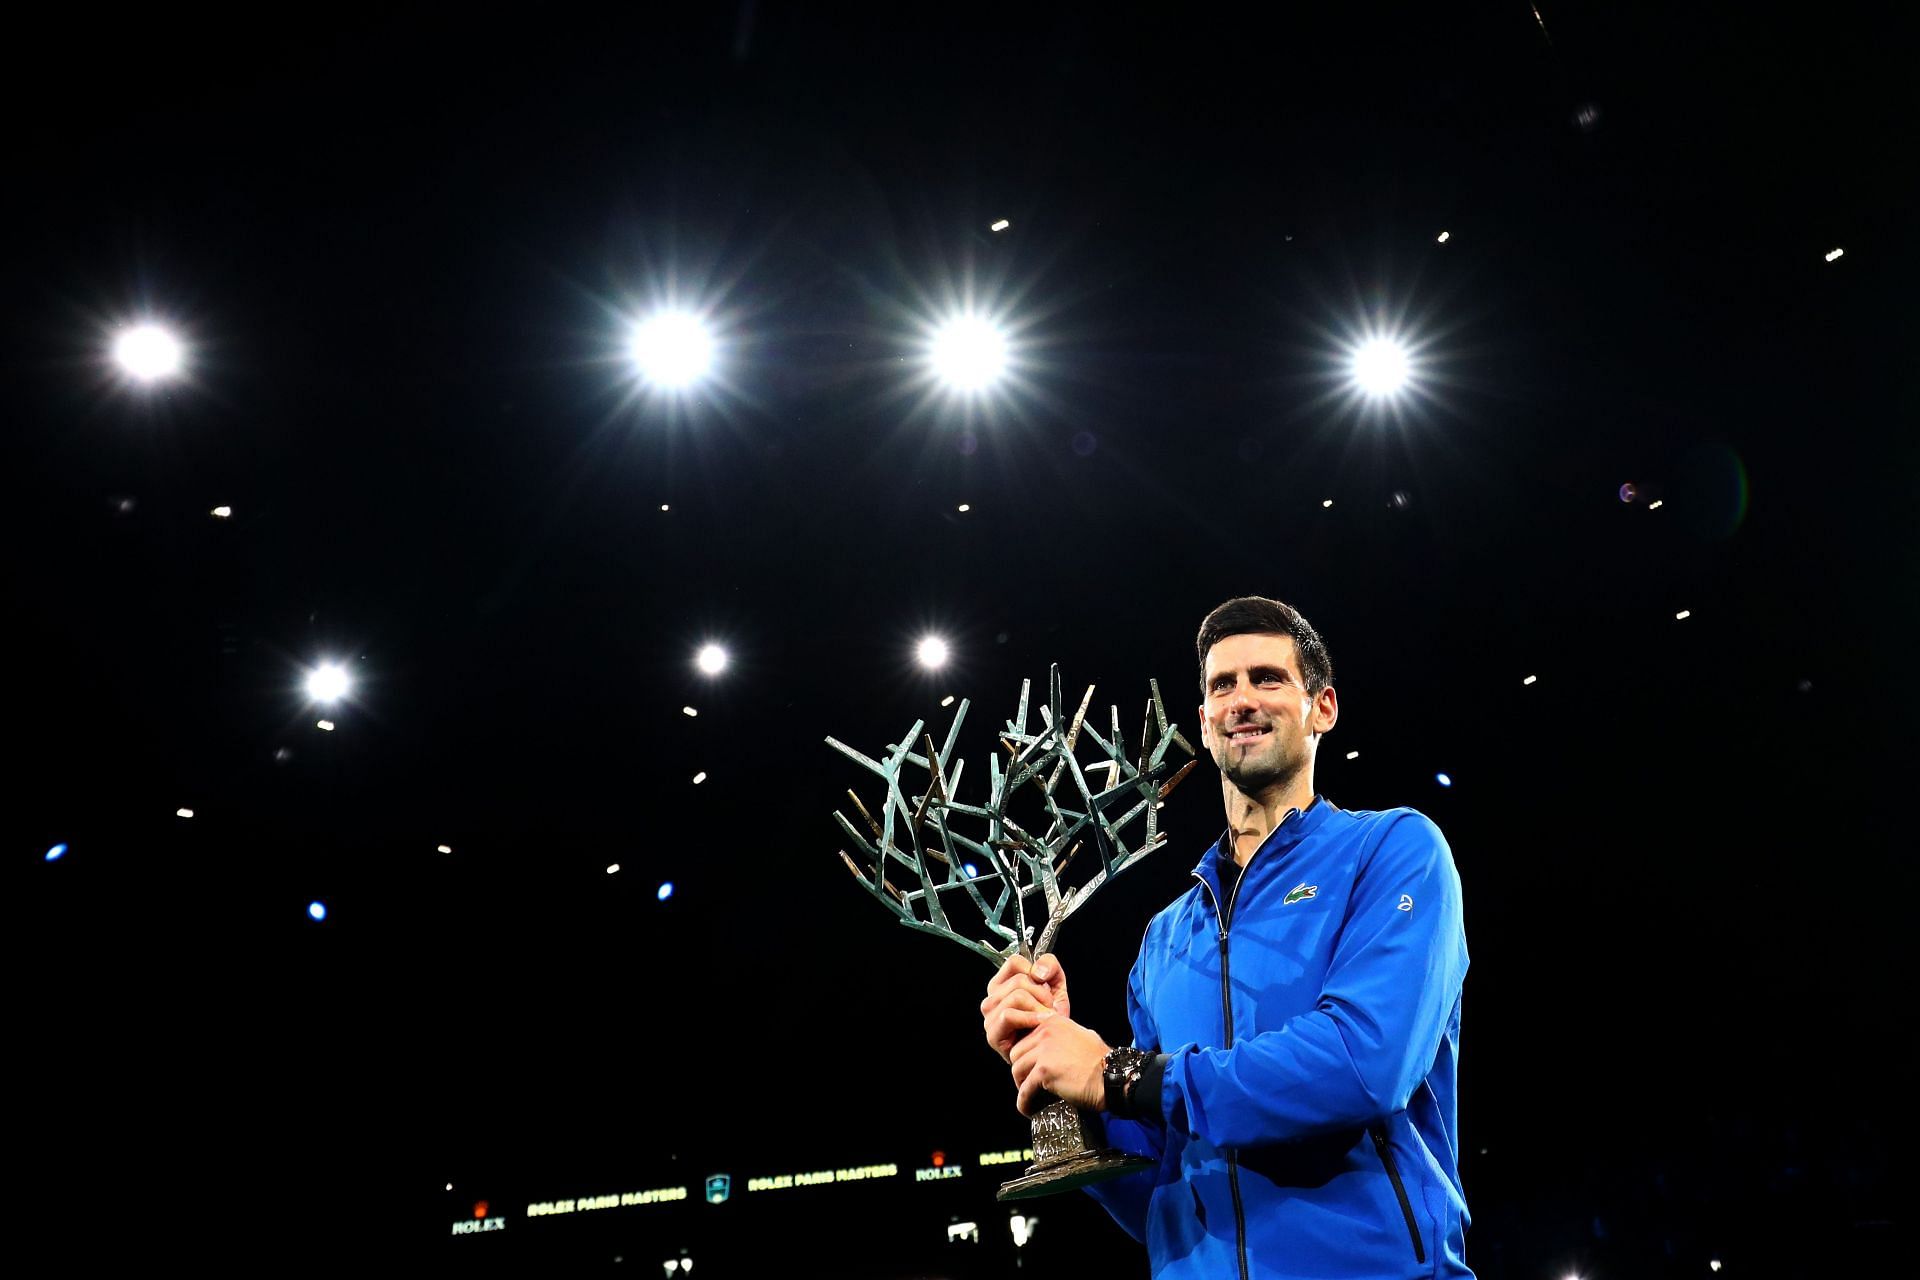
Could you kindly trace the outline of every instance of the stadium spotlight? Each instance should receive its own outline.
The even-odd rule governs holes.
[[[179,373],[184,363],[184,348],[172,332],[157,324],[143,323],[125,328],[116,336],[112,351],[114,359],[124,373],[137,382],[150,384],[171,378]]]
[[[1008,345],[1005,333],[992,321],[981,315],[963,312],[952,316],[935,329],[931,337],[930,359],[936,377],[950,389],[964,393],[984,392],[998,382],[1007,370]]]
[[[949,646],[945,640],[937,636],[929,635],[920,641],[916,650],[916,657],[921,666],[931,670],[938,669],[945,665],[950,656]]]
[[[715,343],[710,329],[697,315],[684,311],[663,309],[635,325],[630,342],[630,351],[641,374],[648,383],[667,390],[687,389],[709,374],[714,364]]]
[[[1353,353],[1351,371],[1354,384],[1368,396],[1376,398],[1390,397],[1404,388],[1409,380],[1411,369],[1408,353],[1401,344],[1389,338],[1375,337],[1362,342]]]
[[[321,703],[332,703],[344,697],[350,686],[351,681],[345,669],[336,663],[324,663],[309,672],[306,681],[306,692],[313,701]]]

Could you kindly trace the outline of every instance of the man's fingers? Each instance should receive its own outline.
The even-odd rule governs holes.
[[[1046,987],[1034,983],[1024,975],[1017,975],[1006,983],[998,984],[990,988],[982,1003],[983,1011],[1011,991],[1028,991],[1051,999]]]
[[[1044,1056],[1034,1052],[1035,1046],[1039,1044],[1039,1037],[1029,1037],[1021,1042],[1022,1050],[1010,1058],[1009,1063],[1016,1086],[1024,1083],[1028,1075],[1038,1067]]]
[[[1063,991],[1065,987],[1064,975],[1057,961],[1047,954],[1034,965],[1017,955],[1006,961],[987,984],[985,997],[990,1000],[1010,986],[1025,986],[1052,993]]]
[[[995,1013],[1002,1010],[1019,1009],[1029,1011],[1051,1008],[1043,996],[1025,988],[1015,988],[1005,993],[985,1009],[985,1016],[991,1017]]]
[[[1026,1040],[1030,1031],[1044,1021],[1054,1016],[1051,1011],[1043,1010],[1008,1009],[998,1013],[987,1021],[986,1034],[989,1045],[1006,1060],[1010,1061],[1013,1051]]]
[[[986,1041],[994,1051],[1011,1063],[1021,1054],[1021,1046],[1029,1043],[1032,1031],[1049,1018],[1066,1012],[1064,982],[1057,963],[1050,955],[1040,958],[1050,965],[1051,983],[1036,982],[1033,964],[1019,956],[1008,957],[989,983],[981,1007]]]
[[[1042,1007],[1051,1007],[1056,995],[1049,988],[1035,983],[1023,974],[1008,984],[990,989],[981,1006],[983,1016],[991,1013],[993,1009],[1011,997],[1023,995]]]
[[[990,997],[997,988],[1016,975],[1025,975],[1031,971],[1032,966],[1025,958],[1015,955],[1008,958],[987,985],[987,992]]]
[[[1018,1032],[1023,1032],[1039,1026],[1042,1022],[1056,1016],[1051,1010],[1018,1008],[1003,1010],[996,1021],[996,1026]]]
[[[1010,1060],[1014,1050],[1028,1039],[1031,1031],[1057,1014],[1043,1005],[1026,991],[1015,991],[1010,993],[985,1016],[984,1031],[989,1046],[1005,1060]]]
[[[1036,959],[1031,968],[1032,977],[1043,983],[1052,983],[1058,975],[1063,977],[1059,963],[1052,953],[1044,953]]]
[[[1026,1033],[1055,1016],[1050,1010],[1019,1015],[1032,1020],[1020,1028],[1022,1033],[1010,1047],[1007,1056],[1009,1063],[1016,1063],[1027,1057],[1039,1047],[1045,1037]]]
[[[1043,1093],[1044,1087],[1041,1083],[1041,1073],[1033,1071],[1028,1073],[1019,1086],[1017,1106],[1021,1115],[1031,1117],[1040,1107],[1039,1096]]]

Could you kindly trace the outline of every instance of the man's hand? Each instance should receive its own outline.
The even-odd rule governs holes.
[[[1056,959],[1048,952],[1032,963],[1017,955],[1009,958],[989,983],[981,1008],[986,1041],[1004,1061],[1010,1061],[1015,1043],[1048,1015],[1069,1016],[1070,1005],[1064,973]]]
[[[1059,962],[1049,952],[1030,963],[1018,956],[1011,957],[990,981],[981,1008],[986,1042],[1012,1066],[1020,1113],[1030,1116],[1043,1105],[1039,1095],[1045,1091],[1083,1106],[1099,1109],[1104,1104],[1103,1067],[1108,1047],[1097,1034],[1072,1021],[1065,977]]]
[[[1064,1014],[1049,1012],[1014,1046],[1011,1057],[1012,1076],[1018,1089],[1018,1110],[1029,1118],[1045,1104],[1044,1092],[1086,1108],[1105,1110],[1104,1060],[1110,1048],[1097,1033],[1076,1023]]]

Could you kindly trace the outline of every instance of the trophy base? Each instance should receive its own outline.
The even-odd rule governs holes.
[[[1027,1174],[1002,1184],[996,1194],[996,1202],[1014,1201],[1053,1195],[1112,1178],[1134,1173],[1154,1165],[1153,1160],[1111,1148],[1081,1153],[1045,1167],[1032,1166]]]

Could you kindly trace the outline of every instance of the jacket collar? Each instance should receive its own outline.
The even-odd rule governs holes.
[[[1317,793],[1304,810],[1291,810],[1267,837],[1248,863],[1248,868],[1273,861],[1319,829],[1338,807]],[[1193,874],[1209,883],[1217,894],[1220,888],[1219,875],[1220,858],[1232,858],[1232,831],[1228,828],[1203,855],[1193,870]]]

